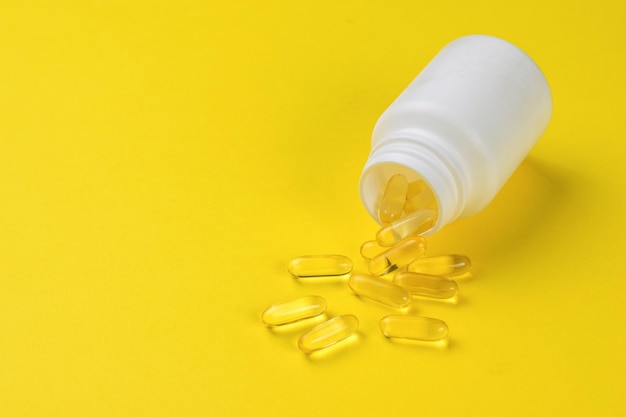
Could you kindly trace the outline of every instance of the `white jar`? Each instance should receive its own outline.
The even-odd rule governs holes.
[[[551,94],[546,80],[539,68],[526,54],[515,46],[498,38],[481,35],[471,35],[452,41],[435,57],[380,117],[375,126],[372,138],[372,149],[361,176],[359,188],[362,201],[371,216],[379,222],[378,206],[389,178],[394,174],[403,173],[409,181],[424,180],[430,187],[437,201],[438,217],[436,225],[426,234],[432,234],[458,218],[470,216],[481,210],[490,202],[526,156],[548,125],[552,110]]]

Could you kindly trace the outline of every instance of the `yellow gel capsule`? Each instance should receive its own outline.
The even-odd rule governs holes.
[[[460,275],[466,273],[471,267],[471,261],[467,256],[455,254],[445,255],[425,257],[417,260],[408,266],[409,271],[435,275],[454,276]]]
[[[353,266],[352,262],[348,257],[341,255],[311,255],[298,257],[290,261],[288,265],[288,272],[293,276],[297,278],[323,277],[336,276],[341,276],[349,274],[352,270]]]
[[[441,320],[432,318],[412,316],[387,316],[382,318],[379,324],[381,332],[388,338],[395,338],[415,340],[431,342],[439,341],[445,339],[448,335],[448,327],[446,323]]]
[[[401,174],[396,174],[390,178],[387,184],[380,204],[379,213],[380,220],[384,223],[390,222],[400,217],[404,209],[408,187],[408,183],[406,177]]]
[[[379,302],[383,304],[398,308],[403,308],[408,307],[411,303],[411,299],[410,295],[406,290],[391,282],[382,278],[373,276],[366,274],[354,274],[349,281],[349,285],[353,292],[360,296]]]
[[[298,341],[298,345],[301,350],[306,353],[311,353],[331,346],[343,340],[356,333],[359,325],[359,321],[357,317],[353,315],[343,315],[335,317],[316,326],[301,336]]]
[[[323,314],[326,310],[327,306],[325,299],[319,296],[311,295],[275,304],[271,306],[262,313],[262,320],[265,325],[269,327],[279,326],[296,322]]]
[[[436,223],[437,215],[435,211],[428,209],[422,209],[414,212],[386,225],[377,232],[376,239],[381,246],[391,246],[408,237],[418,235],[427,231],[433,227]]]
[[[398,272],[393,278],[393,282],[408,291],[410,294],[419,296],[442,299],[446,299],[454,297],[458,291],[458,287],[456,282],[444,276],[433,275],[411,272]]]
[[[384,252],[371,259],[369,263],[369,272],[375,275],[383,275],[392,272],[413,262],[424,255],[426,248],[426,242],[424,238],[418,237],[410,237],[389,248]]]
[[[420,180],[409,183],[406,202],[405,204],[404,211],[408,214],[421,209],[430,208],[435,204],[435,199],[431,190],[425,182]]]
[[[375,240],[370,240],[372,241],[367,241],[363,243],[360,249],[360,253],[363,258],[369,260],[373,258],[388,249],[387,247],[383,247]]]
[[[417,180],[409,183],[408,182],[407,193],[407,201],[412,198],[421,193],[424,191],[429,189],[427,184],[425,181],[421,180]]]

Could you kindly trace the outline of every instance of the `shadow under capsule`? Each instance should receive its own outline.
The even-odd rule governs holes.
[[[423,348],[427,348],[439,350],[445,350],[449,348],[450,344],[449,338],[447,336],[445,339],[434,341],[426,341],[409,339],[399,338],[390,338],[386,337],[389,343],[396,345],[411,347]]]
[[[281,325],[269,326],[265,325],[272,333],[277,334],[290,334],[296,332],[303,332],[329,319],[328,313],[322,313],[322,314],[312,317]]]
[[[316,289],[331,288],[335,288],[345,286],[351,274],[349,272],[348,274],[332,276],[323,276],[301,277],[290,276],[298,286],[307,286],[316,287]]]
[[[413,300],[413,304],[418,303],[439,304],[443,304],[458,305],[462,299],[462,298],[458,293],[453,296],[448,298],[438,298],[419,295],[415,294],[410,294]]]
[[[345,339],[323,349],[308,353],[304,353],[307,359],[313,362],[326,361],[332,358],[335,358],[340,356],[346,354],[360,344],[361,340],[363,337],[359,330]]]

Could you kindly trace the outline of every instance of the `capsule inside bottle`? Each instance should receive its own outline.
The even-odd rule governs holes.
[[[424,233],[432,228],[436,224],[437,215],[435,211],[428,209],[422,209],[411,213],[383,227],[377,232],[376,239],[381,246],[387,247],[395,244],[406,238]]]
[[[446,323],[441,320],[427,317],[405,316],[391,315],[382,318],[379,324],[381,332],[388,338],[406,339],[429,342],[434,342],[443,340],[448,337],[448,327]]]
[[[367,298],[392,307],[399,308],[403,308],[408,307],[411,303],[411,298],[409,293],[401,287],[385,279],[366,274],[354,274],[349,281],[349,285],[354,293],[362,297]]]
[[[326,300],[320,296],[310,295],[275,304],[271,306],[262,313],[262,320],[265,325],[269,327],[275,327],[293,323],[310,318],[318,316],[325,313],[327,306]]]
[[[384,275],[406,266],[423,256],[426,250],[426,242],[424,238],[418,237],[411,237],[401,241],[395,245],[371,259],[369,263],[369,272],[375,275]]]
[[[418,180],[419,181],[414,181],[408,184],[408,188],[406,201],[404,209],[405,214],[409,214],[415,211],[429,208],[433,208],[437,205],[432,191],[424,181]]]
[[[301,336],[298,341],[298,345],[301,350],[306,353],[310,353],[327,348],[355,334],[358,329],[359,321],[356,316],[348,314],[332,318],[316,326]]]
[[[457,283],[453,280],[444,276],[426,274],[411,272],[398,272],[393,278],[393,282],[408,291],[410,294],[425,297],[441,299],[448,299],[457,295],[458,289]]]
[[[455,254],[448,255],[444,255],[424,257],[413,262],[408,267],[408,271],[436,275],[442,275],[450,277],[461,275],[468,272],[471,267],[471,261],[467,256]]]
[[[395,174],[388,181],[382,198],[380,202],[379,213],[380,220],[384,223],[392,222],[393,221],[401,216],[404,209],[404,207],[408,190],[408,182],[405,176],[401,174]]]
[[[293,276],[297,278],[327,277],[348,275],[352,270],[353,266],[352,262],[348,257],[341,255],[310,255],[298,257],[290,261],[288,265],[288,272]]]

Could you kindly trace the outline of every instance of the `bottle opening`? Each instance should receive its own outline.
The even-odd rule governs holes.
[[[401,196],[402,202],[395,217],[404,217],[409,216],[418,211],[427,209],[433,211],[439,215],[439,204],[437,197],[429,183],[420,175],[412,169],[404,165],[390,162],[384,162],[372,166],[365,170],[361,178],[360,191],[362,201],[371,216],[381,225],[387,224],[396,219],[386,212],[384,206],[385,196],[389,194],[389,187],[398,176],[402,176],[406,182],[406,188]],[[438,221],[422,234],[427,235],[436,229]],[[385,218],[385,214],[390,217]]]
[[[423,199],[418,198],[415,202],[408,204],[408,211],[427,208],[436,211],[437,219],[433,227],[422,235],[427,236],[441,229],[444,225],[448,224],[458,218],[464,208],[465,202],[458,183],[459,179],[454,166],[444,162],[442,158],[433,148],[436,144],[428,144],[416,137],[408,138],[399,137],[385,141],[374,148],[364,168],[359,186],[361,199],[369,214],[381,225],[388,223],[388,219],[381,219],[380,214],[381,204],[387,185],[392,177],[399,174],[404,176],[409,184],[419,184],[422,189],[432,196],[432,204],[424,204]]]

